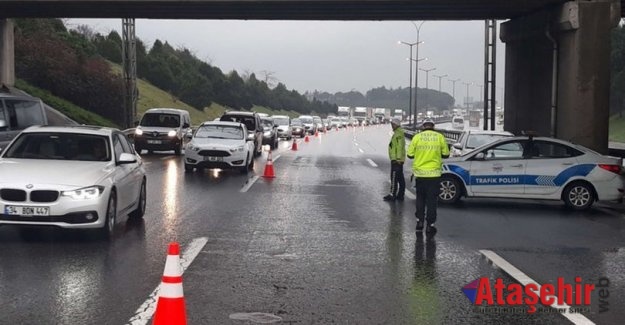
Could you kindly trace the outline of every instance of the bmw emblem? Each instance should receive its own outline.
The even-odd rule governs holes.
[[[33,184],[29,184],[27,185],[26,186],[27,189],[32,189],[33,188]]]

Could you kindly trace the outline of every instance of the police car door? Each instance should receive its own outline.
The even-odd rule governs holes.
[[[525,194],[533,195],[546,195],[556,193],[565,182],[572,176],[576,174],[578,162],[575,157],[583,154],[578,150],[562,144],[554,142],[541,140],[535,140],[528,143],[527,153],[526,182]]]
[[[523,194],[524,190],[524,177],[526,164],[526,160],[523,156],[524,148],[527,140],[512,140],[495,144],[483,150],[477,155],[473,159],[470,170],[471,180],[471,190],[475,196],[508,196],[511,194]]]

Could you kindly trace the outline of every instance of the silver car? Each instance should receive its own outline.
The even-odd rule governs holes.
[[[113,232],[115,224],[126,214],[140,219],[144,215],[146,203],[146,179],[144,167],[141,159],[125,136],[119,130],[100,127],[82,126],[68,127],[34,126],[25,130],[14,139],[0,157],[0,225],[5,224],[37,226],[56,226],[64,228],[77,228],[94,229],[107,239]]]
[[[452,145],[450,153],[450,157],[456,157],[461,156],[477,148],[486,144],[491,143],[500,139],[513,136],[513,134],[507,131],[499,131],[477,130],[467,130],[462,133],[458,141]]]

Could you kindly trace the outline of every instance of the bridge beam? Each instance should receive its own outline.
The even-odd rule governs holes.
[[[611,30],[618,24],[620,13],[620,2],[613,0],[600,0],[592,2],[577,0],[527,16],[513,19],[503,24],[500,37],[506,44],[505,129],[516,134],[525,131],[536,131],[539,135],[553,136],[583,145],[603,153],[608,153],[608,142]]]
[[[0,19],[0,84],[4,84],[8,86],[13,86],[15,82],[14,53],[14,26],[12,21],[8,19]]]

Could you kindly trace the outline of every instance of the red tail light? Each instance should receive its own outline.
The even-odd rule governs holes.
[[[621,166],[617,165],[611,165],[603,164],[599,164],[598,166],[603,169],[616,174],[620,174],[621,172]]]

